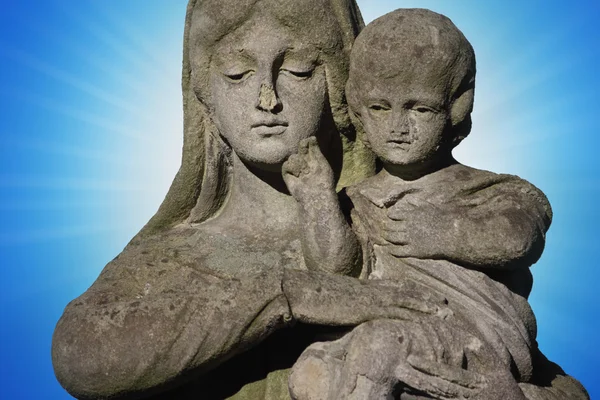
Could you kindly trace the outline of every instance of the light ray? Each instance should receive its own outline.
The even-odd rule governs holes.
[[[77,109],[69,105],[59,103],[55,100],[45,97],[39,94],[30,94],[26,91],[15,91],[7,96],[15,99],[19,99],[26,102],[63,115],[99,128],[102,128],[103,132],[112,132],[122,136],[128,137],[142,141],[151,141],[153,138],[134,129],[116,124],[112,118],[103,117],[83,110]]]
[[[521,109],[509,119],[489,116],[481,118],[475,114],[474,119],[474,127],[473,132],[466,142],[457,149],[462,155],[461,146],[470,147],[468,151],[487,156],[498,154],[511,154],[516,148],[536,148],[539,143],[554,141],[560,142],[565,139],[565,135],[570,136],[567,132],[579,132],[586,128],[588,121],[566,118],[556,118],[557,115],[564,116],[569,115],[570,110],[581,102],[585,103],[593,100],[592,96],[582,96],[578,93],[565,97],[558,97],[550,99],[534,108]]]
[[[0,175],[0,188],[33,188],[51,190],[97,191],[110,192],[152,192],[154,189],[145,185],[142,186],[137,183],[120,182],[58,177],[54,176],[38,176],[11,174]]]
[[[163,76],[162,72],[158,69],[154,68],[151,64],[143,60],[137,56],[139,54],[138,49],[129,48],[124,45],[121,38],[110,32],[97,22],[97,15],[87,17],[76,11],[70,3],[58,4],[62,11],[74,21],[100,41],[108,46],[121,57],[137,67],[138,71],[147,71],[146,75],[155,76]]]
[[[555,62],[551,65],[536,70],[533,76],[522,77],[521,80],[511,82],[511,86],[506,89],[500,96],[489,95],[484,97],[491,100],[482,102],[478,106],[480,116],[489,113],[495,114],[500,106],[509,102],[530,90],[539,86],[558,76],[568,70],[572,69],[575,65],[579,64],[579,60],[570,59]],[[493,85],[499,88],[503,85]]]
[[[121,198],[113,200],[93,198],[84,200],[77,200],[66,198],[59,201],[54,200],[52,201],[46,199],[42,200],[22,199],[10,201],[0,201],[0,211],[64,211],[92,209],[102,209],[118,207],[124,209],[131,209],[137,205],[137,201],[133,199]]]
[[[126,230],[130,230],[131,226],[118,226],[114,224],[104,226],[98,225],[73,226],[65,227],[55,227],[51,229],[37,229],[26,231],[12,231],[8,233],[4,232],[0,232],[0,247],[14,246],[19,245],[25,245],[43,241],[56,240],[95,235]]]
[[[485,72],[487,73],[486,79],[495,84],[498,88],[500,82],[506,82],[515,76],[521,76],[523,69],[528,69],[533,64],[538,65],[538,60],[540,56],[547,55],[549,50],[555,47],[560,41],[566,37],[568,32],[564,29],[560,30],[558,29],[552,32],[544,32],[544,34],[535,38],[530,38],[524,42],[519,43],[524,45],[519,48],[519,52],[497,64],[495,68]]]
[[[7,57],[13,61],[45,75],[57,81],[68,85],[92,97],[102,101],[112,106],[123,110],[145,120],[146,116],[139,108],[128,103],[104,90],[97,87],[43,61],[20,50],[0,42],[0,51]]]
[[[2,134],[0,138],[0,145],[13,149],[19,148],[23,149],[32,150],[39,152],[67,156],[73,158],[77,158],[88,161],[100,161],[104,164],[111,164],[121,166],[125,166],[130,168],[136,165],[129,159],[116,156],[114,153],[110,154],[85,147],[79,147],[66,144],[41,140],[34,137],[17,136],[8,134]]]
[[[170,75],[174,72],[178,73],[178,70],[175,71],[171,68],[173,64],[164,62],[166,58],[157,56],[157,45],[146,40],[147,34],[143,34],[135,29],[136,28],[123,18],[121,14],[116,13],[108,7],[107,2],[91,2],[90,4],[101,14],[115,27],[121,31],[115,33],[120,38],[128,38],[131,42],[138,50],[138,54],[143,54],[153,65],[157,66],[156,70],[159,76]]]
[[[147,80],[138,74],[129,73],[123,68],[113,59],[102,58],[95,49],[94,47],[90,47],[89,42],[80,42],[82,36],[75,36],[62,33],[56,30],[52,30],[45,24],[25,18],[18,18],[19,25],[40,37],[43,37],[47,46],[55,46],[66,50],[75,56],[78,63],[85,64],[96,68],[107,77],[113,79],[121,85],[135,92],[149,94],[148,89]]]

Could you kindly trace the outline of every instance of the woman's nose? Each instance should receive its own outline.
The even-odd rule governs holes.
[[[256,107],[262,111],[273,112],[277,112],[281,110],[282,104],[277,94],[275,89],[272,84],[268,83],[263,83],[260,88],[258,97],[258,101]]]

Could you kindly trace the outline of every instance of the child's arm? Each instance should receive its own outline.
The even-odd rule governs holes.
[[[511,269],[530,266],[538,260],[543,250],[545,242],[545,234],[551,222],[551,210],[546,198],[537,188],[525,181],[515,177],[510,177],[470,195],[473,200],[459,205],[455,203],[435,205],[417,196],[408,196],[391,208],[388,213],[387,229],[383,230],[385,238],[390,243],[390,252],[399,257],[434,258],[444,259],[475,268],[490,269]]]
[[[311,138],[301,141],[298,154],[291,156],[283,167],[283,177],[290,192],[297,201],[300,208],[301,240],[305,263],[309,269],[345,275],[358,276],[361,266],[361,249],[357,239],[348,224],[340,208],[332,170],[319,148],[316,138]]]

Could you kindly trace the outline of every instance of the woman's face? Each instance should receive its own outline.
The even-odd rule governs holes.
[[[293,34],[269,16],[253,18],[225,37],[215,47],[209,73],[209,80],[214,120],[220,132],[242,161],[266,170],[277,170],[286,159],[297,151],[300,140],[317,134],[331,116],[328,111],[327,84],[324,66],[319,63],[319,52],[299,33]]]

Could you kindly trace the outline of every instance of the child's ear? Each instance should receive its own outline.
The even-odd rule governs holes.
[[[451,106],[450,114],[452,126],[458,126],[469,116],[473,109],[474,97],[474,88],[470,88],[462,93],[460,96],[455,99]]]

